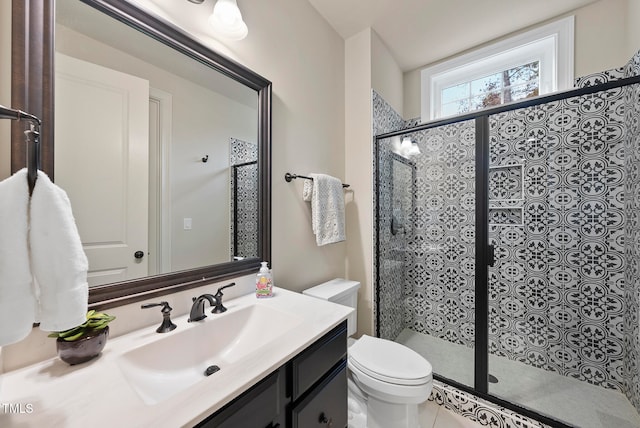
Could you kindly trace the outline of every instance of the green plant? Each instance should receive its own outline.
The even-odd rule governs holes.
[[[86,320],[83,324],[67,330],[59,332],[53,332],[48,335],[48,337],[57,338],[70,342],[80,339],[89,333],[96,330],[101,330],[107,327],[108,324],[115,319],[115,317],[101,312],[97,312],[94,310],[87,311]]]

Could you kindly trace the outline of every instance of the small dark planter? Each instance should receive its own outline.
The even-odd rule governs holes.
[[[100,330],[94,330],[77,340],[73,341],[68,341],[58,338],[56,342],[58,355],[61,360],[71,365],[83,363],[97,357],[101,352],[105,346],[109,333],[109,328],[108,326]]]

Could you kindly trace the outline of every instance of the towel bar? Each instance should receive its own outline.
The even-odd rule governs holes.
[[[292,174],[288,172],[284,175],[285,181],[290,182],[294,179],[301,178],[311,180],[314,178],[296,174]],[[348,185],[343,183],[341,187],[346,188],[350,187],[349,183]]]

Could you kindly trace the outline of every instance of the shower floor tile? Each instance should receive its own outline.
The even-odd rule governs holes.
[[[640,417],[624,395],[614,390],[606,389],[507,359],[502,357],[490,356],[489,361],[490,373],[498,379],[498,383],[490,383],[489,389],[491,394],[550,416],[581,428],[640,428]],[[396,340],[421,354],[432,364],[434,372],[465,385],[473,385],[473,349],[404,328]]]

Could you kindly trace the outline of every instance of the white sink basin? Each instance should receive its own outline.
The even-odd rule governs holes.
[[[222,371],[234,364],[242,364],[242,359],[259,352],[272,341],[301,324],[303,320],[298,316],[257,304],[253,304],[236,310],[230,310],[223,314],[209,314],[205,320],[190,324],[179,324],[178,329],[155,341],[122,354],[118,360],[118,364],[129,383],[147,404],[155,404],[162,401],[194,384],[209,378],[205,373],[208,367],[215,365]],[[215,378],[216,373],[212,373],[210,378]]]

